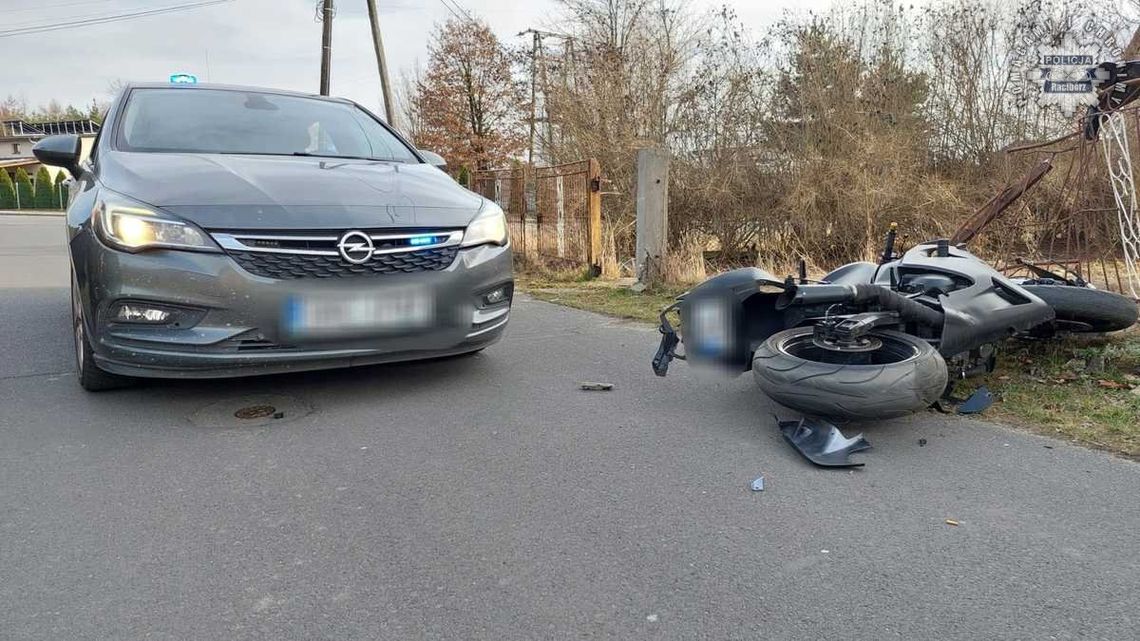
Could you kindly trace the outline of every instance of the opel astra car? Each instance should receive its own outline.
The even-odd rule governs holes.
[[[262,89],[208,85],[136,84],[123,89],[109,109],[89,157],[80,162],[80,143],[75,136],[53,136],[40,141],[33,152],[41,162],[66,168],[73,176],[67,225],[72,283],[73,329],[79,381],[88,391],[118,386],[134,377],[222,377],[358,365],[466,354],[498,341],[508,320],[513,291],[512,262],[505,216],[497,205],[465,189],[440,170],[442,157],[418,150],[369,112],[347,100]]]

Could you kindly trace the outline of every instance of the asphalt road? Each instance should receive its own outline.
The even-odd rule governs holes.
[[[92,396],[74,381],[68,314],[66,260],[61,219],[0,216],[0,639],[441,639],[1134,638],[1140,618],[1140,465],[1093,451],[971,420],[929,414],[863,427],[874,446],[860,471],[814,470],[783,442],[770,418],[775,409],[746,378],[703,382],[680,364],[666,380],[653,377],[647,364],[657,338],[651,328],[521,299],[505,340],[476,357],[460,360],[220,382],[165,382]],[[226,414],[267,394],[290,410],[284,419],[259,426],[228,426]],[[613,392],[578,391],[580,380],[614,382]],[[768,481],[763,493],[747,489],[758,473]]]

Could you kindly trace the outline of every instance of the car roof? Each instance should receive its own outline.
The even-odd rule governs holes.
[[[251,92],[309,98],[346,104],[351,104],[350,100],[343,98],[328,96],[296,91],[253,86],[236,85],[209,83],[179,84],[167,82],[132,82],[124,85],[124,91],[135,89],[167,89],[185,91],[206,90],[204,89],[240,92]]]

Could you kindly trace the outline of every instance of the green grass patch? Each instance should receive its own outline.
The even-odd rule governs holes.
[[[1134,458],[1140,458],[1140,332],[1133,331],[1098,337],[1072,337],[1062,340],[1027,343],[1008,341],[1001,347],[998,370],[982,379],[999,398],[988,415],[1037,432],[1116,452]]]
[[[677,296],[685,290],[681,288],[657,288],[638,293],[623,285],[609,281],[589,280],[557,281],[539,277],[518,276],[515,281],[518,287],[533,297],[540,300],[617,317],[655,323],[661,310],[673,302]]]

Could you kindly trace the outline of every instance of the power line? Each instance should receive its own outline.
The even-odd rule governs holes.
[[[36,5],[24,7],[17,7],[13,9],[8,9],[4,10],[4,14],[34,11],[37,12],[42,12],[59,8],[95,4],[104,4],[112,0],[76,0],[74,1],[48,5]]]
[[[440,0],[443,5],[449,12],[452,16],[461,21],[463,21],[463,18],[448,4],[447,4],[446,0]]]
[[[455,0],[440,0],[452,15],[462,22],[468,22],[472,24],[477,24],[472,15]]]
[[[14,29],[0,30],[0,38],[18,35],[23,35],[102,24],[112,23],[137,18],[226,3],[233,0],[206,0],[198,2],[110,15],[35,26],[23,27]]]

